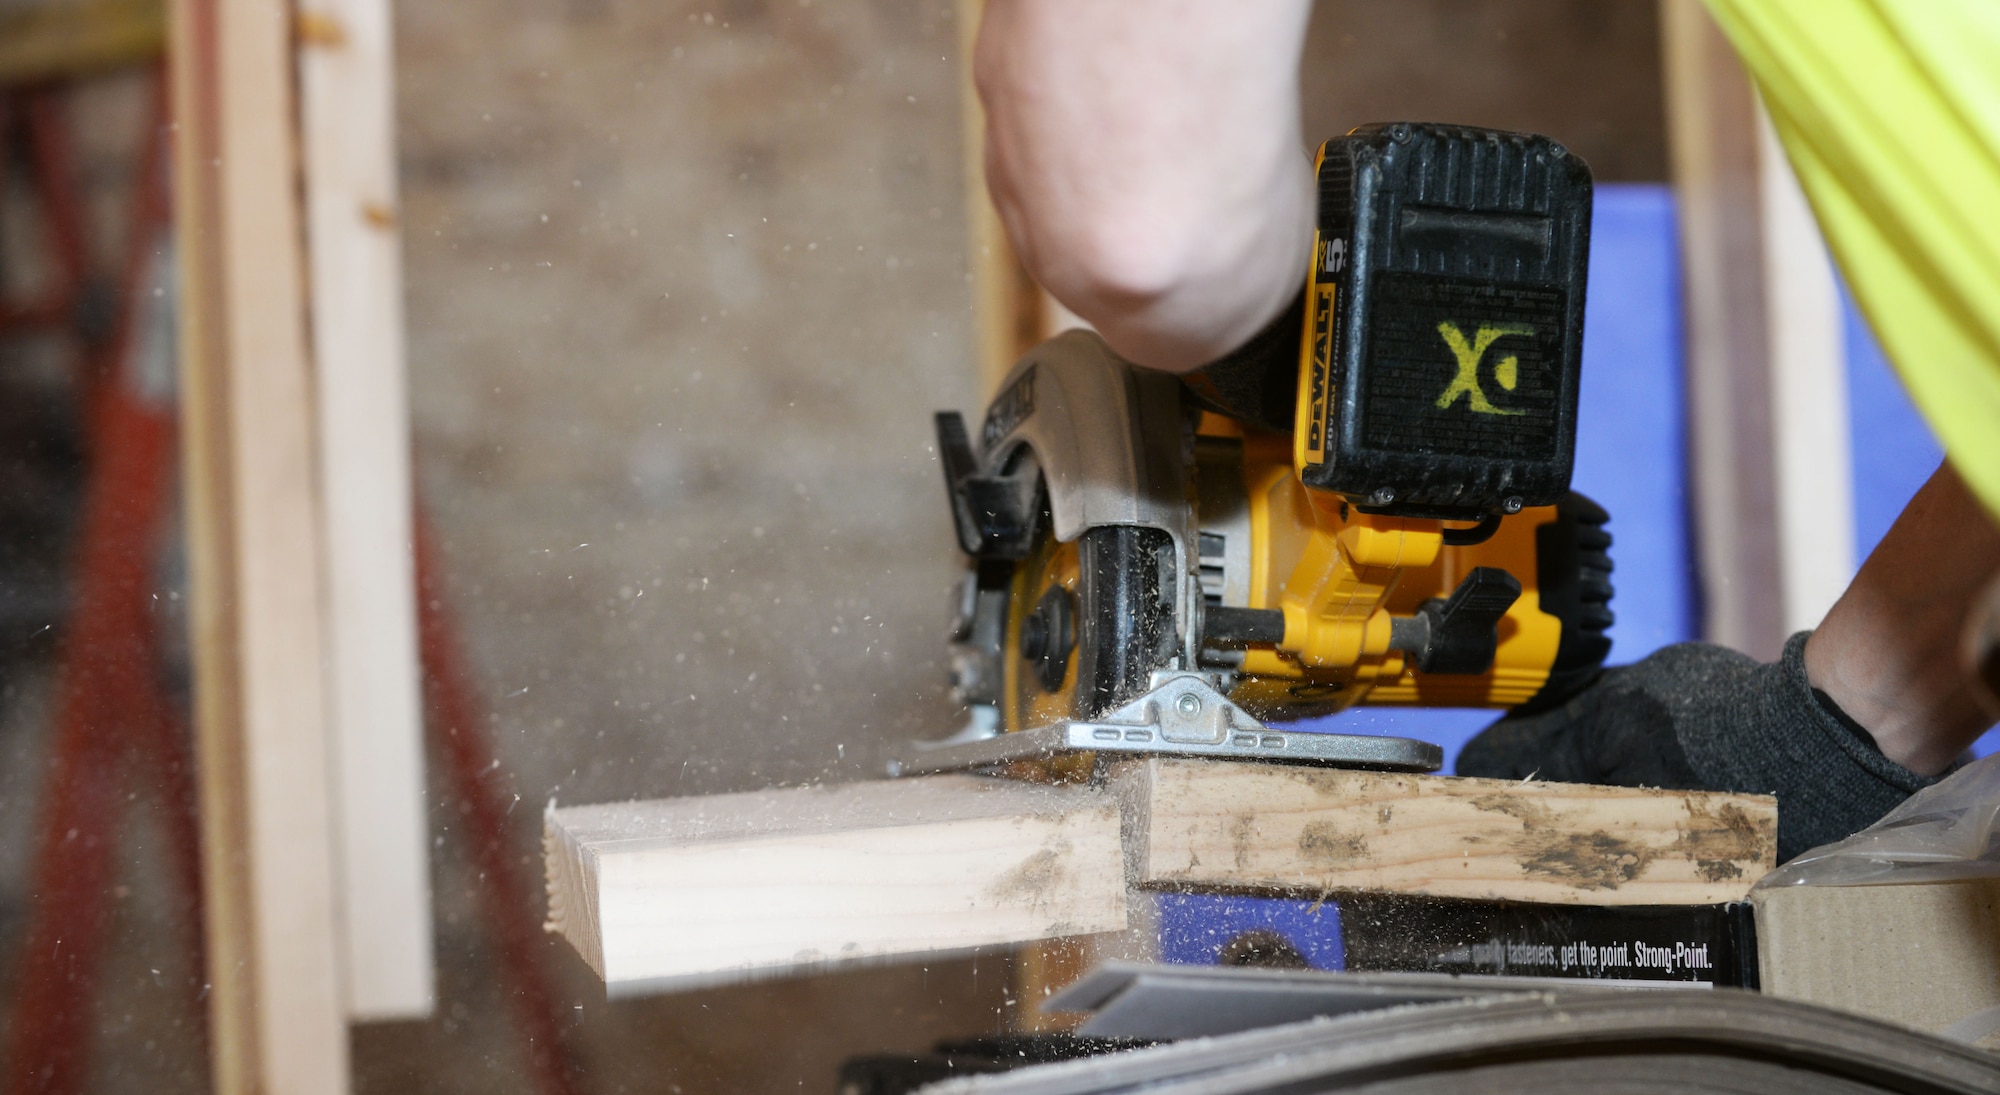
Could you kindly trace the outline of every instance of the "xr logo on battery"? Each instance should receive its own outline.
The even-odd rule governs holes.
[[[1456,359],[1458,369],[1455,378],[1434,403],[1438,409],[1449,409],[1462,394],[1468,396],[1469,409],[1475,413],[1510,416],[1524,414],[1524,410],[1499,407],[1489,401],[1480,383],[1479,367],[1492,343],[1505,336],[1532,336],[1534,328],[1516,325],[1480,326],[1469,342],[1456,324],[1447,321],[1439,323],[1437,329]],[[1519,382],[1519,366],[1517,356],[1509,354],[1499,359],[1493,369],[1494,378],[1503,390],[1513,391]]]

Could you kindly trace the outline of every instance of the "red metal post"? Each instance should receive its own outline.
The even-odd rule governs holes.
[[[9,327],[61,327],[74,321],[89,260],[81,204],[77,199],[64,89],[53,83],[14,90],[7,95],[12,108],[0,113],[0,136],[10,118],[21,121],[29,154],[29,166],[48,239],[48,256],[55,270],[55,278],[36,298],[23,302],[0,301],[0,331]]]
[[[164,112],[157,112],[134,201],[122,295],[111,339],[94,354],[83,393],[89,456],[83,515],[73,559],[72,606],[59,647],[57,709],[33,881],[34,911],[19,961],[5,1077],[8,1091],[67,1092],[84,1089],[95,965],[101,951],[113,862],[112,849],[129,779],[136,775],[125,763],[135,747],[148,747],[148,773],[161,781],[169,838],[198,946],[199,851],[191,816],[192,794],[185,726],[162,690],[151,610],[152,570],[159,545],[174,454],[172,409],[145,397],[134,374],[137,324],[150,304],[146,283],[166,226]],[[63,247],[78,264],[84,261],[59,103],[42,88],[28,110],[43,168],[36,180]],[[190,1005],[198,1023],[204,1015],[191,988]]]
[[[60,647],[57,715],[34,877],[35,913],[19,958],[4,1077],[6,1092],[82,1092],[86,1084],[94,974],[103,943],[117,823],[128,783],[144,773],[161,803],[183,907],[187,947],[201,970],[200,856],[192,755],[185,718],[161,690],[157,637],[151,619],[151,578],[176,450],[172,408],[150,402],[140,391],[132,366],[143,291],[166,227],[164,112],[135,199],[124,284],[113,336],[86,364],[83,395],[90,460],[73,574],[75,595]],[[507,820],[510,801],[444,600],[441,574],[428,523],[420,510],[415,521],[420,635],[429,712],[428,731],[465,820],[466,847],[481,880],[480,896],[536,1088],[545,1095],[581,1095],[581,1071],[545,961],[546,943]],[[36,155],[36,177],[59,253],[60,284],[31,304],[0,307],[0,325],[63,325],[73,316],[87,256],[68,166],[67,135],[54,93],[42,88],[24,109]],[[191,1011],[206,1038],[206,1012],[190,999]]]

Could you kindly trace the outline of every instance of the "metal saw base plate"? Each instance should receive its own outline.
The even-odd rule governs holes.
[[[935,743],[918,742],[887,765],[891,777],[991,767],[1073,753],[1092,753],[1256,761],[1427,773],[1442,767],[1442,748],[1434,744],[1400,737],[1290,731],[1268,727],[1224,697],[1203,674],[1164,671],[1155,673],[1149,691],[1097,720],[1068,720],[1022,731],[963,734]]]

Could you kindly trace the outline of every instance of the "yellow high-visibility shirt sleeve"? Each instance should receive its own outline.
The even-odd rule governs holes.
[[[1706,0],[1759,89],[1843,276],[1911,395],[1960,474],[1995,515],[2000,515],[2000,0]],[[1856,458],[1867,459],[1869,438],[1855,437]]]

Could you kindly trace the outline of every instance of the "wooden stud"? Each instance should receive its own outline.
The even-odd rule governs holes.
[[[315,0],[298,18],[300,113],[324,557],[329,736],[332,746],[345,997],[348,1016],[358,1020],[422,1017],[430,1013],[434,991],[425,783],[413,565],[411,479],[395,153],[391,11],[386,0]]]
[[[1698,0],[1661,0],[1670,145],[1682,240],[1693,505],[1703,586],[1706,637],[1765,659],[1776,658],[1788,633],[1815,624],[1852,577],[1853,537],[1841,313],[1829,261],[1804,199],[1729,43]]]
[[[325,712],[318,514],[294,104],[291,9],[279,0],[176,0],[170,11],[171,63],[176,127],[176,225],[180,251],[180,352],[182,427],[214,1077],[221,1092],[337,1093],[348,1087],[348,1055],[340,992]]]
[[[1762,106],[1757,111],[1758,154],[1770,383],[1773,392],[1771,429],[1778,503],[1777,524],[1782,589],[1781,626],[1786,635],[1817,626],[1856,573],[1851,436],[1843,313],[1832,261],[1807,200]]]
[[[1706,637],[1763,658],[1776,657],[1784,640],[1771,415],[1767,321],[1763,306],[1763,241],[1754,91],[1725,39],[1696,0],[1661,0],[1669,135],[1682,243],[1693,507],[1703,588]]]

